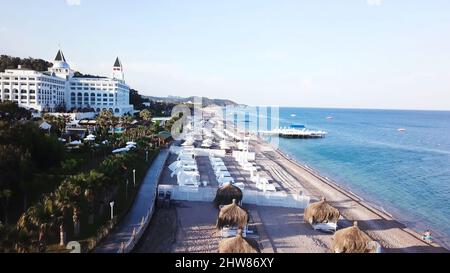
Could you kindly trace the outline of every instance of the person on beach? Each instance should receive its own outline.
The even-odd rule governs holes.
[[[426,230],[423,236],[422,235],[422,239],[429,243],[433,242],[432,241],[431,231],[430,230]]]

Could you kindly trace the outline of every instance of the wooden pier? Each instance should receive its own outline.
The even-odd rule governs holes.
[[[275,136],[286,138],[294,138],[305,139],[318,138],[322,138],[326,136],[327,132],[323,131],[310,130],[304,129],[295,129],[289,128],[291,129],[276,129],[269,131],[259,131],[258,133],[262,135]]]

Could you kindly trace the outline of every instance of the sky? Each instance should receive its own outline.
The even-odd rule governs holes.
[[[249,105],[268,105],[314,107],[450,110],[450,0],[229,0],[225,1],[205,0],[124,1],[112,0],[0,0],[2,15],[0,19],[0,54],[53,60],[60,46],[71,67],[83,73],[109,76],[116,56],[120,58],[124,67],[126,83],[143,94],[157,96],[204,96],[212,98],[225,98]]]

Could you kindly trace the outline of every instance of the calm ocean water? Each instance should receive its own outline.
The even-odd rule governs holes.
[[[428,228],[432,229],[435,239],[450,247],[450,112],[430,111],[363,110],[337,109],[280,108],[280,126],[288,126],[292,124],[304,124],[309,129],[320,129],[328,132],[327,137],[322,139],[280,139],[280,149],[301,163],[307,164],[332,180],[355,193],[364,199],[385,210],[409,227],[421,232]],[[405,128],[406,132],[399,132],[398,128]],[[327,119],[330,115],[334,119]]]

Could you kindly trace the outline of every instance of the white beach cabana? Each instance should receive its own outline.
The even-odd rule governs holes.
[[[83,143],[79,140],[74,140],[76,141],[72,141],[68,143],[68,145],[75,146],[81,145]]]
[[[43,130],[47,130],[49,131],[52,127],[50,124],[44,121],[45,122],[42,122],[39,126],[39,128]]]
[[[95,141],[95,137],[96,138],[93,134],[89,134],[85,139],[84,137],[84,141]]]
[[[112,151],[112,153],[116,154],[117,153],[121,153],[130,151],[130,148],[125,147],[123,148],[119,148]]]
[[[225,183],[229,183],[233,184],[235,182],[233,178],[231,177],[222,177],[217,179],[220,186],[224,185]]]

